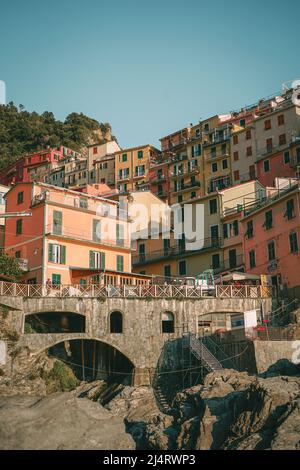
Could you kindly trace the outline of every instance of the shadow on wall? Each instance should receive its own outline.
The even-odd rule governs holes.
[[[263,378],[281,376],[279,375],[288,376],[295,376],[300,375],[300,364],[295,364],[293,363],[289,360],[285,358],[281,359],[279,359],[276,363],[272,364],[267,370],[259,375],[259,376]]]

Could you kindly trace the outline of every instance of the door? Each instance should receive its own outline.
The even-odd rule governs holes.
[[[229,268],[235,268],[237,264],[237,260],[236,251],[235,249],[229,251]]]
[[[218,225],[214,225],[213,227],[212,225],[210,229],[211,233],[211,245],[215,247],[219,245],[219,227]]]

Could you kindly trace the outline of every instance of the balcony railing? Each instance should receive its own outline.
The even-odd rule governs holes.
[[[122,240],[115,238],[108,238],[107,236],[99,237],[92,233],[92,229],[89,231],[83,230],[79,228],[73,227],[67,227],[63,226],[60,228],[56,227],[49,223],[46,228],[46,235],[50,235],[58,237],[62,237],[68,239],[82,241],[90,242],[110,247],[120,247],[128,249],[132,248],[128,240]],[[113,225],[115,231],[115,225],[111,224]]]
[[[279,199],[290,192],[296,190],[294,189],[299,188],[299,184],[298,181],[297,182],[289,183],[291,184],[287,187],[282,189],[278,189],[274,195],[269,197],[264,197],[259,200],[254,202],[251,204],[247,205],[247,206],[244,210],[244,215],[246,216],[257,210],[261,208],[266,207]]]
[[[189,183],[183,184],[179,187],[176,188],[174,185],[173,189],[173,192],[176,193],[185,190],[190,189],[196,187],[200,187],[200,182],[196,181],[195,182],[191,182]]]
[[[215,267],[211,266],[211,269],[213,269],[215,274],[219,274],[224,271],[241,268],[244,264],[244,259],[243,255],[237,255],[235,259],[227,259],[221,262],[219,266]]]
[[[259,286],[244,286],[238,287],[231,285],[216,285],[212,291],[208,292],[207,288],[200,286],[180,285],[158,285],[154,284],[146,285],[102,285],[94,284],[82,285],[78,284],[70,285],[55,285],[49,286],[38,284],[25,284],[11,283],[0,281],[0,296],[7,297],[40,298],[47,298],[51,297],[62,298],[99,298],[103,299],[110,298],[137,298],[146,299],[153,298],[198,299],[212,296],[219,298],[269,298],[275,295],[273,287]]]
[[[206,161],[209,161],[214,160],[220,158],[228,158],[230,156],[230,152],[227,150],[224,152],[220,151],[222,152],[210,153],[206,154],[205,159],[206,157]]]
[[[231,186],[231,179],[229,175],[228,177],[224,177],[217,179],[212,179],[210,182],[210,186],[208,187],[208,191],[209,193],[214,192],[218,189],[219,190],[226,189],[226,188]]]
[[[184,247],[179,245],[164,249],[150,252],[151,253],[143,253],[132,256],[132,264],[134,265],[146,263],[161,259],[189,255],[197,253],[202,251],[221,248],[223,240],[219,237],[215,238],[207,238],[202,241],[203,245],[201,249],[192,250],[188,250]]]

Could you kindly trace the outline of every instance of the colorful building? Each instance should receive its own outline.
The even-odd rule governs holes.
[[[299,253],[300,231],[300,190],[299,181],[294,179],[282,179],[278,178],[275,182],[277,187],[267,188],[267,193],[265,198],[247,207],[241,220],[243,235],[243,248],[245,259],[245,268],[248,273],[259,274],[264,274],[268,276],[272,284],[297,297],[300,293],[300,258]]]
[[[119,273],[131,271],[130,233],[127,217],[118,218],[118,202],[40,183],[19,183],[11,188],[6,195],[6,210],[10,212],[31,211],[33,216],[25,218],[8,219],[5,228],[5,251],[10,255],[22,260],[26,260],[27,269],[23,276],[23,281],[29,283],[44,283],[49,279],[54,284],[62,284],[85,283],[91,280],[97,280],[102,273],[109,272],[116,277]]]
[[[1,214],[5,213],[5,195],[9,189],[8,187],[0,184],[0,214],[3,213]],[[4,237],[5,223],[5,219],[0,217],[0,250],[4,245]]]
[[[157,157],[160,153],[158,149],[150,145],[145,145],[137,147],[125,149],[115,152],[115,183],[117,188],[120,192],[125,193],[130,190],[136,190],[140,189],[144,186],[149,187],[149,171],[151,162],[154,162]]]

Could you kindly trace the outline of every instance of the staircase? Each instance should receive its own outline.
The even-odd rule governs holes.
[[[222,364],[218,360],[210,351],[205,345],[202,340],[198,340],[194,334],[188,333],[190,334],[184,335],[183,340],[185,344],[189,347],[192,353],[203,365],[209,372],[213,372],[218,370],[222,370],[223,368]]]
[[[172,414],[172,408],[168,403],[167,399],[160,385],[156,385],[156,386],[154,389],[154,393],[157,403],[159,410],[165,414],[170,415]]]

